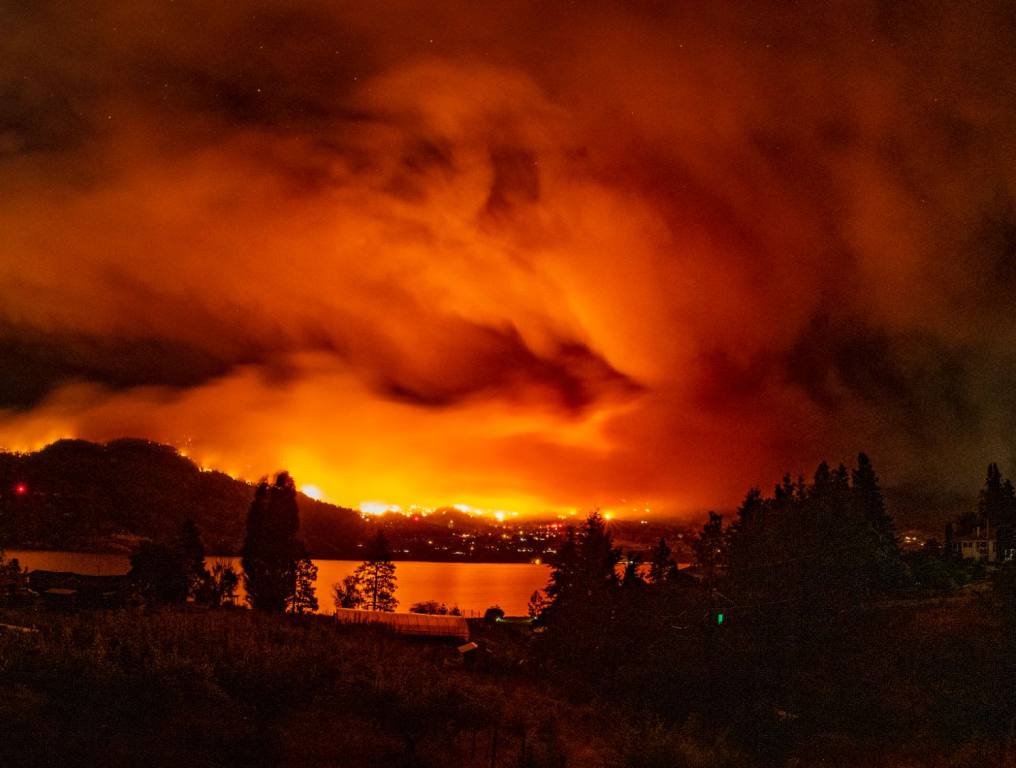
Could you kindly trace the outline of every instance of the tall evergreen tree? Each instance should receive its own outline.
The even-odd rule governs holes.
[[[545,590],[546,598],[544,606],[544,611],[556,601],[563,597],[571,594],[577,589],[578,573],[578,547],[576,529],[569,524],[564,537],[558,546],[555,554],[548,559],[551,569],[550,579]]]
[[[732,589],[740,592],[741,599],[748,603],[767,601],[771,592],[773,568],[765,563],[778,560],[778,556],[773,547],[775,533],[768,524],[767,508],[770,502],[765,499],[758,488],[751,488],[737,511],[737,517],[727,530],[728,570]]]
[[[1003,477],[997,464],[991,463],[988,468],[985,484],[979,495],[976,525],[982,526],[982,534],[996,541],[996,557],[1001,560],[1009,558],[1016,546],[1016,493],[1011,482]]]
[[[613,547],[613,539],[601,514],[597,510],[587,518],[578,541],[578,559],[579,575],[589,590],[609,587],[618,583],[617,567],[622,555],[620,548]]]
[[[868,535],[868,525],[853,504],[848,472],[842,464],[832,471],[824,461],[816,471],[813,484],[805,499],[804,509],[806,517],[813,521],[816,540],[815,556],[804,559],[806,566],[802,573],[802,594],[807,602],[817,606],[856,605],[870,594],[872,586],[872,571],[868,564],[871,559],[872,540]]]
[[[1002,475],[997,464],[991,463],[988,468],[984,487],[980,491],[978,503],[978,511],[979,523],[983,526],[996,527],[1001,519],[1005,514],[1007,505],[1006,492]]]
[[[296,581],[294,593],[290,601],[289,612],[300,614],[317,612],[319,605],[316,595],[315,584],[318,568],[309,557],[303,557],[297,562],[296,571]]]
[[[693,545],[693,549],[695,557],[695,565],[707,585],[713,585],[720,573],[726,566],[726,542],[723,530],[723,516],[710,510],[708,520],[700,531]]]
[[[205,550],[200,530],[193,520],[189,518],[182,523],[181,528],[172,545],[180,557],[182,568],[186,575],[188,596],[197,597],[206,587],[210,575],[205,564]]]
[[[143,541],[131,555],[131,580],[145,599],[154,603],[184,603],[189,597],[200,601],[205,599],[209,586],[210,575],[205,566],[205,552],[200,531],[192,519],[186,519],[177,534],[168,542]]]
[[[677,567],[672,558],[672,551],[665,539],[661,537],[651,556],[648,578],[649,583],[660,585],[672,581],[677,572]]]
[[[398,600],[394,597],[397,587],[396,568],[391,559],[391,550],[383,531],[380,527],[375,537],[368,546],[366,559],[356,570],[354,574],[364,601],[364,606],[370,610],[392,612],[398,606]]]
[[[543,624],[558,622],[559,617],[563,622],[580,621],[576,616],[576,611],[595,610],[596,605],[601,603],[606,594],[619,583],[617,567],[621,559],[621,550],[613,546],[613,539],[600,512],[592,512],[578,532],[570,526],[556,554],[551,560],[552,570],[550,580],[546,589],[547,603],[540,615]]]
[[[248,601],[254,609],[277,613],[283,613],[293,600],[297,589],[297,573],[300,561],[307,557],[306,547],[296,536],[299,526],[299,512],[297,504],[295,483],[288,473],[281,471],[270,485],[266,478],[258,486],[248,515],[246,536],[242,552],[243,575]]]
[[[857,456],[858,466],[851,474],[851,480],[855,505],[865,520],[884,541],[896,543],[896,532],[892,516],[888,513],[877,476],[868,456],[862,452]]]
[[[858,456],[858,466],[851,474],[851,484],[853,503],[857,513],[867,525],[870,544],[867,553],[878,591],[883,592],[902,586],[906,578],[900,549],[893,518],[888,512],[876,473],[867,455],[861,452]]]
[[[131,582],[146,602],[154,604],[181,604],[186,602],[190,588],[189,573],[178,551],[174,546],[159,542],[141,541],[130,556],[131,569],[129,575]]]

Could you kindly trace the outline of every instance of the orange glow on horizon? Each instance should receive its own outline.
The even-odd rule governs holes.
[[[324,494],[318,486],[310,484],[300,485],[300,492],[312,499],[320,501],[325,499]]]

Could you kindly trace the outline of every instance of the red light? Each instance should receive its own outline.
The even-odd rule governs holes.
[[[25,495],[28,490],[27,485],[20,483],[15,486],[15,493],[19,495]]]

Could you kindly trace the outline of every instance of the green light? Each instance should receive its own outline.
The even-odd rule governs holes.
[[[718,613],[716,619],[716,623],[719,625],[723,624],[725,617],[724,613],[720,612],[722,613]]]

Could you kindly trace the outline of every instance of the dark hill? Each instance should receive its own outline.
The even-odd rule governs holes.
[[[134,537],[159,538],[171,536],[185,519],[192,518],[201,529],[209,553],[230,554],[238,551],[242,541],[247,511],[254,492],[252,485],[216,471],[203,471],[172,447],[139,439],[122,439],[103,444],[77,440],[60,440],[36,452],[24,454],[0,453],[0,546],[11,548],[43,548],[85,550],[115,550],[127,548]],[[353,510],[319,502],[300,494],[301,534],[314,556],[354,556],[362,530],[361,516]]]

